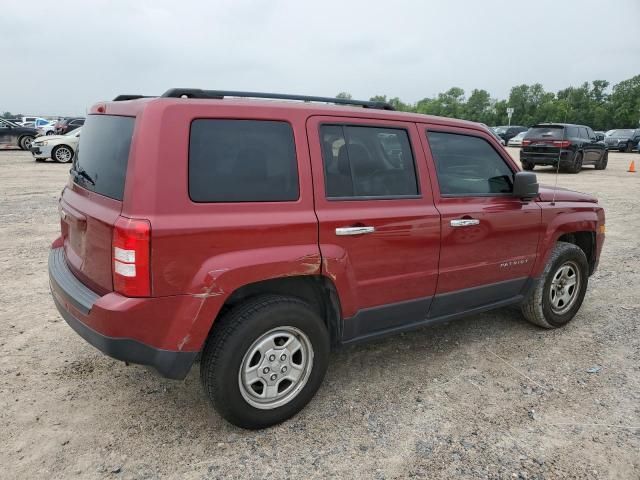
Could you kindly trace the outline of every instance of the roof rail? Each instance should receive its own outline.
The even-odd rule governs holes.
[[[139,99],[144,98],[154,98],[151,96],[140,95],[130,94],[122,94],[117,96],[111,101],[123,101]]]
[[[187,88],[172,88],[161,95],[161,97],[178,98],[213,99],[222,99],[226,97],[259,98],[268,99],[295,100],[307,102],[314,102],[331,103],[339,105],[344,105],[361,106],[365,108],[369,108],[387,110],[395,110],[393,106],[385,102],[356,100],[340,98],[312,96],[256,92],[231,91],[217,90],[207,90]]]

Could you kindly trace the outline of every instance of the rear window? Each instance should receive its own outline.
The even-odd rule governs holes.
[[[526,135],[527,138],[546,139],[560,139],[564,136],[576,136],[575,134],[571,135],[569,131],[565,134],[563,126],[555,126],[535,126],[530,129],[529,130]]]
[[[131,117],[100,115],[91,115],[87,119],[82,129],[79,145],[72,173],[74,173],[74,181],[84,188],[117,200],[123,200],[126,173],[135,119]]]
[[[609,136],[618,138],[624,138],[633,136],[634,132],[634,130],[628,129],[624,130],[616,130]]]
[[[189,159],[189,195],[194,202],[240,202],[293,201],[299,198],[298,174],[293,133],[291,126],[287,122],[276,121],[202,119],[192,121],[190,136]]]

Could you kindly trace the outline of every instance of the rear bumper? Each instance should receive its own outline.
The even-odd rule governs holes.
[[[99,331],[95,325],[105,324],[105,319],[117,327],[124,316],[125,322],[130,321],[127,308],[122,308],[129,300],[133,300],[134,313],[144,311],[140,307],[140,301],[153,302],[153,299],[129,299],[113,293],[101,296],[89,289],[71,272],[66,264],[62,248],[55,248],[50,251],[48,268],[52,295],[57,309],[71,328],[89,343],[107,355],[118,360],[152,367],[165,377],[175,379],[183,379],[188,373],[198,354],[198,351],[185,351],[164,349],[153,346],[132,337],[142,327],[154,327],[147,322],[140,322],[131,325],[131,335],[114,336],[104,331]],[[162,322],[154,324],[156,328],[162,328]]]
[[[559,156],[560,158],[560,165],[569,165],[574,161],[575,152],[571,150],[562,150],[559,152],[532,152],[521,150],[520,153],[520,162],[526,162],[537,165],[557,165]]]

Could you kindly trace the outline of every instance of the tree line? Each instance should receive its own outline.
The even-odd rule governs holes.
[[[396,110],[464,119],[484,123],[491,126],[508,124],[507,107],[515,109],[510,124],[528,126],[542,122],[562,122],[589,125],[595,130],[608,130],[616,128],[638,128],[640,123],[640,74],[611,86],[607,80],[596,80],[584,83],[578,87],[568,87],[555,93],[546,91],[540,83],[530,85],[524,84],[512,87],[508,99],[501,100],[491,97],[490,93],[483,89],[473,89],[468,97],[462,88],[454,87],[432,98],[425,98],[415,103],[405,103],[397,97],[388,98],[384,95],[376,95],[369,100],[390,103]],[[352,99],[348,92],[341,92],[336,97]]]

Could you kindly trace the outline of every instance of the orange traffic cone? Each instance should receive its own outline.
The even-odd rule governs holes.
[[[629,166],[628,172],[632,173],[636,173],[635,166],[635,161],[632,160]]]

